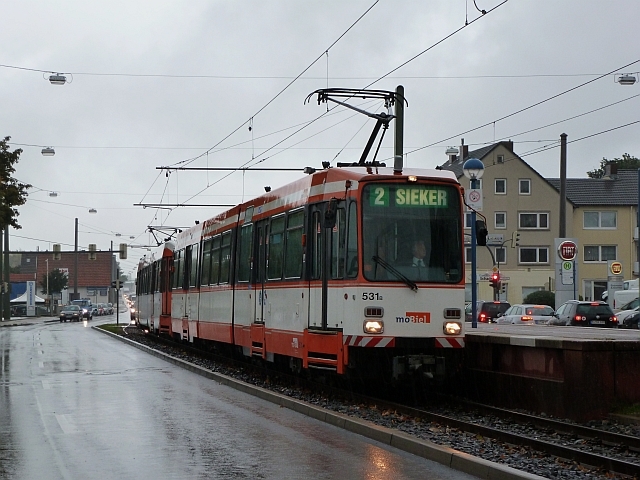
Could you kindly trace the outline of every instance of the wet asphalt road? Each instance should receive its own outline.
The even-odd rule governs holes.
[[[450,479],[473,478],[443,466],[405,453],[244,394],[170,364],[92,330],[82,323],[45,323],[40,319],[0,329],[2,395],[0,399],[0,478],[21,479],[206,479]],[[90,324],[116,321],[112,316],[93,320]]]

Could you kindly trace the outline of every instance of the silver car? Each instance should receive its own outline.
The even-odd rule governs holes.
[[[497,318],[497,324],[503,324],[526,325],[541,324],[548,324],[549,320],[553,318],[554,309],[549,306],[544,305],[524,304],[512,305],[504,314]]]

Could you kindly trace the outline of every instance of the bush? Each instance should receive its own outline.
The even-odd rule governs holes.
[[[537,291],[530,294],[525,298],[524,297],[523,303],[528,304],[536,304],[547,305],[554,309],[555,309],[555,293],[550,291],[542,290],[541,291]]]

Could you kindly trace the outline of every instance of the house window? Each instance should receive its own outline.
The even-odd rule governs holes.
[[[506,229],[506,212],[495,212],[494,216],[495,220],[495,228],[498,229]]]
[[[601,246],[595,245],[584,245],[584,253],[583,257],[585,262],[604,262],[610,260],[616,260],[617,256],[617,246],[613,245],[605,245]]]
[[[472,212],[465,212],[464,219],[464,228],[471,228],[472,224]]]
[[[472,248],[470,247],[465,247],[465,263],[471,263],[472,252]]]
[[[519,194],[522,195],[530,195],[531,193],[531,180],[529,179],[519,179]]]
[[[548,251],[549,251],[548,247],[523,247],[519,249],[519,263],[524,264],[548,264],[549,260]]]
[[[498,264],[506,264],[507,261],[506,256],[506,248],[502,247],[496,247],[494,251],[494,253],[495,259]]]
[[[506,195],[507,192],[506,187],[506,179],[495,179],[495,194],[502,195]]]
[[[519,213],[519,229],[549,229],[549,213],[523,212],[525,213]]]
[[[617,211],[585,211],[583,215],[583,221],[584,229],[617,229]]]
[[[504,162],[504,155],[497,155],[497,163],[499,164],[503,164]]]
[[[607,291],[607,282],[600,280],[584,280],[584,301],[597,301],[602,300],[603,293]]]

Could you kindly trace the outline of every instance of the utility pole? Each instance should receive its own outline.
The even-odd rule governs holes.
[[[402,172],[403,168],[403,141],[404,119],[404,88],[401,84],[396,87],[395,98],[395,114],[396,118],[394,123],[395,127],[394,144],[394,172]]]
[[[78,230],[78,218],[75,218],[75,245],[74,249],[75,255],[74,278],[74,287],[73,300],[79,300],[78,287]]]
[[[3,267],[4,273],[4,281],[6,286],[5,290],[6,290],[3,296],[3,317],[8,319],[10,316],[10,272],[9,249],[9,226],[6,224],[4,232],[4,263]]]
[[[567,134],[563,133],[561,134],[560,177],[560,194],[559,225],[559,238],[566,238],[566,200],[567,160]]]

